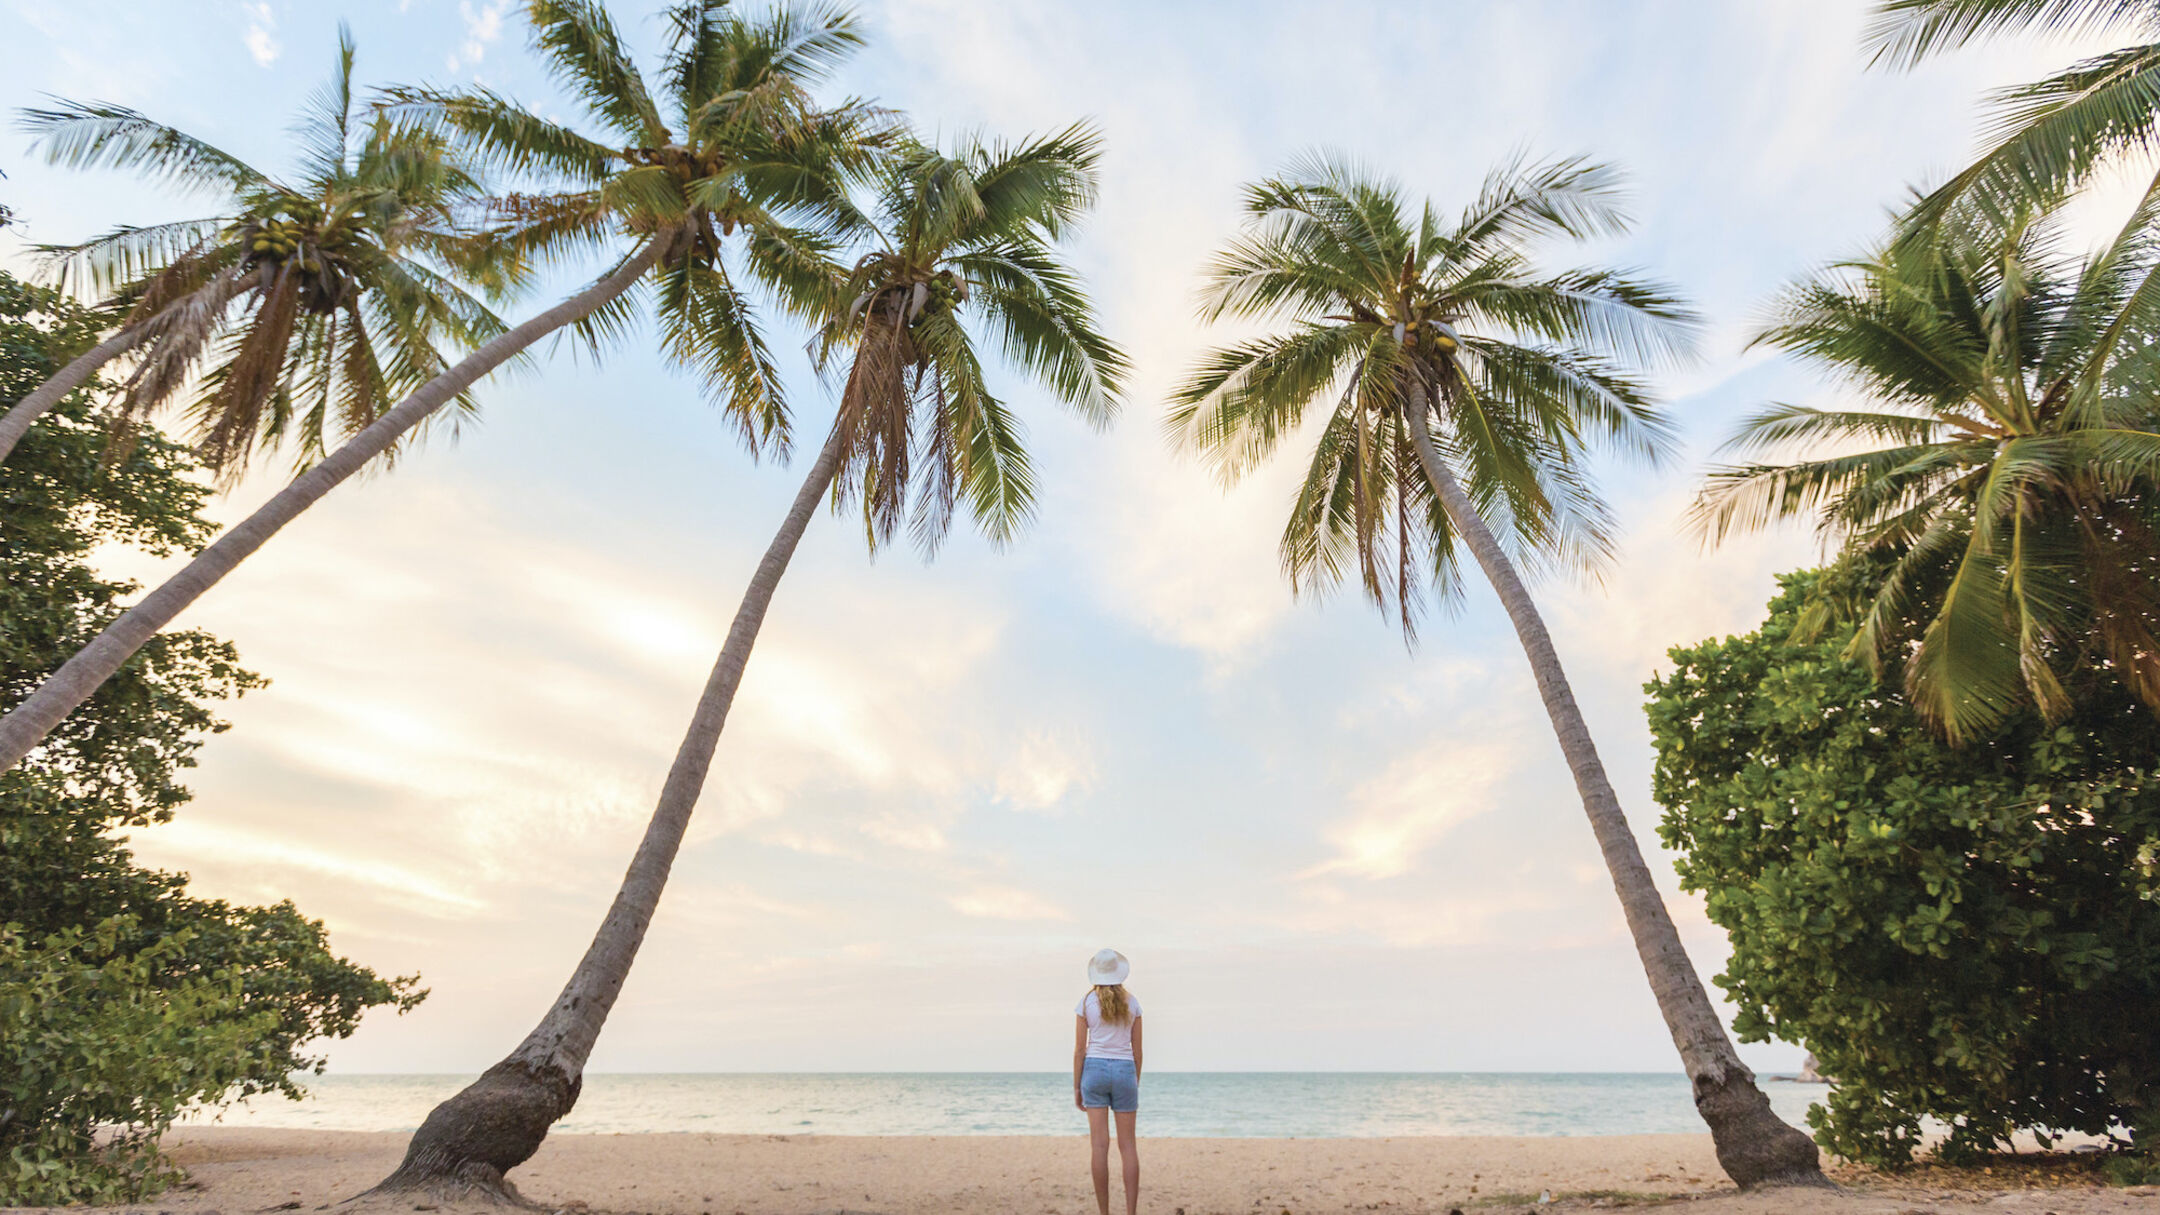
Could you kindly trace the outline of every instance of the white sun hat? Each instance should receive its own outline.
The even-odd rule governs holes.
[[[1091,985],[1108,986],[1121,984],[1129,974],[1130,965],[1125,956],[1113,949],[1105,948],[1094,955],[1088,965],[1088,976]]]

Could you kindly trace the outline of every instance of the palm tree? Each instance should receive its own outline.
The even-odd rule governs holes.
[[[1740,1184],[1821,1179],[1813,1142],[1777,1119],[1735,1051],[1685,952],[1601,763],[1548,633],[1516,566],[1585,565],[1607,553],[1612,529],[1582,460],[1601,441],[1652,459],[1668,448],[1667,426],[1627,365],[1684,353],[1692,317],[1663,287],[1608,270],[1540,271],[1529,248],[1547,237],[1583,239],[1624,229],[1611,170],[1578,160],[1504,166],[1490,175],[1477,201],[1450,225],[1428,205],[1411,214],[1394,185],[1322,156],[1246,189],[1247,230],[1211,263],[1201,316],[1279,319],[1282,329],[1208,353],[1173,393],[1171,435],[1207,455],[1227,480],[1245,474],[1296,432],[1313,401],[1330,404],[1280,547],[1294,589],[1325,590],[1355,567],[1364,592],[1377,603],[1393,602],[1407,635],[1425,578],[1449,595],[1461,589],[1458,541],[1467,547],[1514,623],[1622,904],[1626,920],[1726,1171]]]
[[[784,398],[752,306],[723,257],[723,239],[741,231],[733,246],[749,276],[801,310],[827,288],[824,238],[789,221],[833,226],[844,212],[845,182],[891,133],[883,112],[858,104],[818,109],[807,90],[861,43],[850,16],[823,8],[785,9],[753,20],[728,14],[717,0],[687,0],[668,10],[674,35],[664,77],[675,129],[668,127],[599,0],[533,0],[529,8],[537,49],[606,133],[596,138],[547,121],[492,93],[438,94],[409,90],[396,95],[401,119],[421,131],[450,130],[478,157],[506,171],[551,176],[573,188],[504,197],[496,206],[497,227],[472,261],[487,275],[511,284],[550,261],[627,242],[631,247],[598,282],[491,340],[369,423],[106,628],[0,722],[0,770],[11,767],[148,640],[286,524],[487,373],[566,325],[597,342],[624,329],[639,280],[654,275],[663,342],[674,357],[698,370],[752,445],[785,449]]]
[[[2110,674],[2150,705],[2160,706],[2160,498],[2160,409],[2154,405],[2160,381],[2160,233],[2160,197],[2147,197],[2114,241],[2082,262],[2063,253],[2050,215],[2032,211],[2007,226],[1942,227],[1934,240],[1895,242],[1875,257],[1841,265],[1787,291],[1759,342],[1795,354],[1839,375],[1868,399],[1851,410],[1774,405],[1743,424],[1731,445],[1742,450],[1786,449],[1812,458],[1751,463],[1714,471],[1697,510],[1710,537],[1806,515],[1849,550],[1884,563],[1885,578],[1860,613],[1854,648],[1883,677],[1900,671],[1909,700],[1954,742],[1977,738],[2027,701],[2052,718],[2068,712],[2078,680]]]
[[[348,437],[449,366],[436,347],[443,339],[470,349],[503,331],[487,309],[421,259],[453,264],[471,247],[461,216],[482,193],[441,140],[384,121],[357,122],[353,88],[354,42],[342,26],[336,72],[313,96],[296,129],[302,150],[298,176],[288,185],[212,146],[122,106],[73,102],[23,112],[23,125],[43,146],[49,162],[76,168],[127,168],[190,192],[222,195],[215,217],[147,226],[123,226],[78,246],[44,248],[64,287],[74,281],[113,305],[115,332],[14,404],[0,421],[0,460],[42,413],[123,352],[137,359],[120,394],[116,420],[123,429],[195,384],[201,388],[189,408],[206,465],[236,478],[258,444],[292,443],[303,463],[324,453],[326,436]]]
[[[1936,54],[1994,36],[2025,30],[2061,35],[2126,30],[2142,41],[2083,60],[2044,80],[1999,91],[1992,99],[1993,123],[1986,133],[1987,149],[1977,161],[1922,200],[1904,219],[1908,227],[1925,229],[1959,209],[2000,222],[2013,220],[2024,208],[2056,202],[2102,167],[2154,147],[2160,139],[2160,6],[2149,0],[1879,0],[1867,39],[1877,61],[1908,67]],[[2158,178],[2147,193],[2160,189]]]
[[[430,1113],[382,1190],[461,1188],[514,1193],[503,1175],[536,1152],[549,1127],[573,1108],[585,1064],[641,945],[704,784],[727,714],[774,592],[820,500],[859,501],[872,545],[889,536],[914,492],[913,531],[927,553],[948,530],[956,503],[963,502],[993,541],[1008,539],[1032,510],[1032,482],[1018,424],[985,382],[978,344],[987,334],[1011,362],[1089,420],[1106,424],[1114,412],[1126,360],[1098,331],[1077,279],[1058,259],[1052,246],[1094,199],[1098,137],[1078,127],[1012,146],[967,142],[950,154],[908,147],[878,175],[873,227],[882,247],[825,294],[829,317],[815,344],[823,363],[852,350],[835,421],[744,595],[665,782],[650,823],[603,923],[564,989],[533,1031],[508,1056]]]

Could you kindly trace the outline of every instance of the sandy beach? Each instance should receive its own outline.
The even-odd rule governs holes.
[[[1165,1215],[1316,1215],[1337,1212],[1434,1213],[1670,1207],[1707,1215],[1813,1214],[1900,1215],[1981,1210],[2022,1215],[2160,1212],[2160,1190],[2102,1187],[2078,1161],[1980,1172],[1925,1169],[1894,1177],[1837,1169],[1841,1189],[1737,1194],[1718,1172],[1707,1134],[1576,1138],[1166,1139],[1143,1141],[1143,1211]],[[1094,1208],[1080,1138],[968,1136],[938,1137],[631,1135],[556,1135],[514,1178],[528,1198],[552,1210],[661,1212],[670,1215],[913,1215],[1085,1215]],[[177,1132],[168,1142],[192,1181],[140,1210],[228,1215],[317,1210],[355,1196],[395,1166],[406,1140],[403,1134],[204,1128]],[[388,1210],[440,1208],[433,1199],[362,1204]]]

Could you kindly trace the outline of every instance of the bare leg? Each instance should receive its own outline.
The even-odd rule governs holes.
[[[1140,1170],[1136,1138],[1136,1112],[1117,1112],[1115,1118],[1118,1144],[1123,1170],[1123,1178],[1127,1215],[1136,1215],[1138,1203]],[[1098,1193],[1102,1198],[1107,1215],[1107,1160],[1104,1152],[1102,1169],[1099,1173]]]
[[[1109,1178],[1108,1165],[1109,1143],[1109,1110],[1105,1107],[1085,1109],[1089,1125],[1091,1156],[1091,1171],[1100,1215],[1109,1215]],[[1121,1116],[1121,1120],[1129,1120],[1129,1116]]]

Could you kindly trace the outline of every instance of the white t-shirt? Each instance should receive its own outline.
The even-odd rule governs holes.
[[[1112,1025],[1103,1019],[1098,994],[1091,988],[1074,1011],[1077,1016],[1085,1019],[1088,1028],[1085,1058],[1132,1060],[1132,1024]],[[1140,1002],[1128,992],[1127,1001],[1134,1022],[1141,1016]]]

